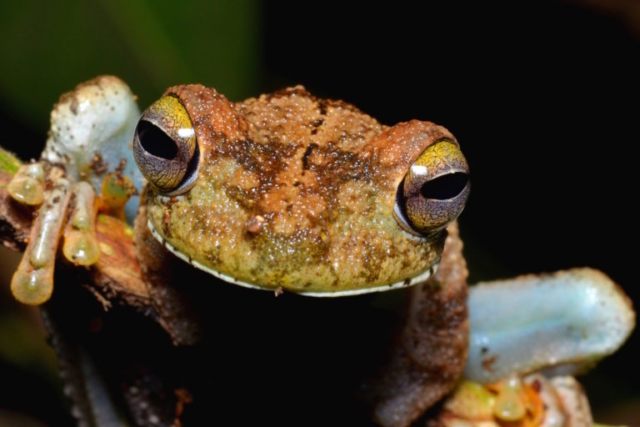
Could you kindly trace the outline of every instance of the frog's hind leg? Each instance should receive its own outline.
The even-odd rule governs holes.
[[[390,360],[380,376],[365,386],[365,398],[373,403],[373,413],[375,421],[386,426],[408,426],[454,387],[462,373],[466,361],[469,341],[469,330],[468,311],[466,305],[468,292],[466,282],[468,272],[462,252],[462,242],[458,235],[457,223],[448,227],[448,235],[438,272],[426,282],[410,289],[410,299],[406,322],[398,343],[392,351]]]

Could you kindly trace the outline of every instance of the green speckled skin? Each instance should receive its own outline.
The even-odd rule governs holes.
[[[181,196],[161,197],[148,187],[149,219],[164,239],[188,257],[234,279],[269,289],[282,288],[296,292],[346,292],[406,281],[428,270],[439,262],[446,235],[444,231],[425,237],[417,237],[402,230],[393,215],[397,189],[409,168],[426,147],[443,138],[456,142],[455,138],[444,128],[428,122],[413,121],[387,127],[345,102],[314,98],[300,86],[234,104],[213,89],[197,85],[171,87],[165,94],[177,97],[188,111],[194,126],[200,152],[200,162],[197,183]]]

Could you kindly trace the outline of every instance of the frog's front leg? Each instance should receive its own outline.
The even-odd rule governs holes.
[[[135,98],[126,84],[114,76],[101,76],[78,86],[72,91],[63,95],[52,111],[49,136],[40,161],[23,165],[8,186],[9,193],[15,201],[37,211],[30,234],[26,252],[11,285],[14,296],[23,303],[37,305],[48,300],[53,289],[53,272],[60,235],[65,235],[63,251],[66,258],[75,265],[88,266],[97,263],[100,252],[95,230],[97,207],[95,194],[101,188],[109,188],[113,197],[104,199],[120,201],[129,199],[133,185],[122,177],[129,176],[138,184],[142,177],[134,164],[129,146],[139,113]],[[104,183],[114,182],[109,176],[121,177],[114,181],[123,183],[119,189]],[[132,221],[137,203],[132,201],[128,216]],[[67,223],[63,234],[61,228]]]
[[[449,227],[449,235],[439,270],[435,277],[412,291],[407,320],[400,345],[395,348],[390,363],[374,387],[376,420],[382,424],[396,426],[408,425],[454,386],[463,368],[465,379],[486,384],[501,382],[507,384],[510,378],[540,372],[550,377],[577,374],[593,366],[599,360],[616,351],[630,335],[635,326],[635,315],[630,300],[614,282],[601,272],[586,268],[558,272],[553,274],[527,275],[512,279],[484,283],[471,287],[468,306],[469,321],[466,316],[466,269],[455,227]],[[583,405],[566,416],[591,417],[587,405]],[[550,380],[552,394],[558,394],[560,386],[553,381],[576,381],[569,377]],[[454,395],[453,402],[467,401],[464,389]],[[514,399],[506,399],[510,393],[503,393],[505,404],[496,406],[513,408]],[[577,391],[573,400],[586,402],[585,395]],[[499,419],[504,420],[515,415],[509,414]]]
[[[196,316],[191,304],[179,284],[173,282],[173,271],[176,264],[181,262],[160,243],[154,237],[149,229],[146,199],[150,190],[148,186],[142,191],[140,208],[134,224],[135,229],[134,238],[136,253],[141,267],[141,271],[158,321],[169,334],[175,345],[189,345],[197,343],[201,337],[201,325]]]
[[[469,340],[469,330],[466,281],[468,272],[462,252],[462,242],[459,237],[457,223],[448,227],[448,235],[439,268],[436,274],[426,282],[410,289],[410,299],[406,322],[399,341],[393,350],[390,361],[380,377],[366,386],[365,395],[374,402],[374,419],[384,426],[407,426],[422,415],[426,410],[443,397],[453,388],[461,375],[466,362]]]

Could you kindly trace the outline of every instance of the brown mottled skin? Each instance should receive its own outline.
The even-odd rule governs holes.
[[[175,197],[149,197],[149,218],[164,239],[190,258],[237,280],[265,288],[312,292],[347,292],[405,281],[434,267],[440,259],[446,232],[436,233],[428,237],[416,237],[404,231],[393,217],[397,188],[409,168],[426,147],[443,138],[456,142],[455,138],[444,128],[428,122],[413,121],[387,127],[345,102],[317,99],[300,86],[234,104],[214,90],[200,85],[170,87],[164,94],[177,97],[189,113],[199,142],[200,162],[197,182],[186,194]]]

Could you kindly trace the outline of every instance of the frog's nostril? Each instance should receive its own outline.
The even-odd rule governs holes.
[[[443,175],[425,183],[422,187],[420,191],[423,197],[427,199],[442,200],[446,200],[454,198],[461,194],[469,181],[469,175],[462,172],[456,172],[444,175]]]
[[[147,121],[141,120],[138,125],[136,133],[142,147],[145,151],[153,156],[169,160],[174,159],[178,153],[178,148],[174,140],[163,131],[153,124]]]

